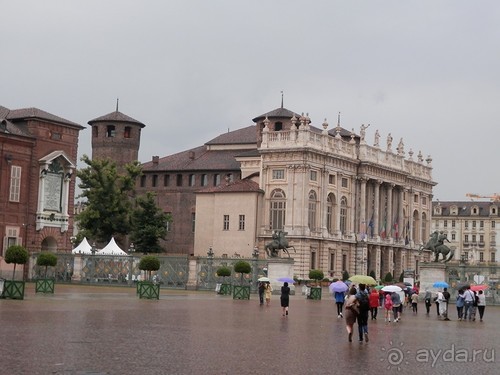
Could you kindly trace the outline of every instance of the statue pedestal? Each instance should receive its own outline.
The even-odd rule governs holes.
[[[430,262],[428,263],[422,263],[420,266],[420,291],[430,290],[432,291],[434,283],[440,281],[447,281],[446,274],[446,265],[441,263],[434,263]],[[436,291],[438,289],[434,288]]]
[[[267,269],[268,267],[268,276],[271,281],[270,282],[274,292],[273,294],[281,294],[281,287],[284,283],[276,280],[283,277],[288,277],[293,278],[294,274],[294,260],[291,258],[287,259],[279,258],[272,258],[268,260]],[[291,294],[295,294],[295,290],[294,285],[289,283]]]

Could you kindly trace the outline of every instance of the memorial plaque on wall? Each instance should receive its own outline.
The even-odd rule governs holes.
[[[47,210],[59,212],[61,211],[61,205],[62,183],[62,175],[58,173],[47,173],[45,179],[44,202],[44,210]]]

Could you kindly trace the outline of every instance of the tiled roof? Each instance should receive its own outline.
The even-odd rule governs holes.
[[[115,111],[100,117],[94,119],[89,121],[88,124],[91,125],[96,122],[104,122],[108,121],[113,122],[122,122],[131,123],[139,125],[143,128],[145,127],[145,124],[130,117],[118,111]]]
[[[223,193],[246,192],[257,192],[264,193],[263,189],[260,189],[258,184],[252,180],[246,179],[241,180],[237,180],[232,182],[226,183],[224,182],[217,186],[213,187],[208,187],[204,189],[197,191],[197,193]]]
[[[222,134],[211,140],[206,143],[207,145],[228,144],[256,144],[257,140],[256,129],[255,125],[251,125],[251,126]]]
[[[235,160],[235,155],[238,155],[247,150],[218,150],[208,151],[205,146],[200,146],[192,149],[168,156],[159,159],[158,163],[155,167],[153,161],[142,164],[144,171],[199,171],[222,170],[240,170],[240,163]]]
[[[435,217],[444,216],[455,216],[450,214],[451,207],[456,206],[458,209],[458,217],[471,216],[486,217],[490,217],[490,208],[493,204],[500,208],[500,204],[495,202],[473,201],[440,201],[438,202],[433,202],[432,204],[433,208],[440,204],[441,208],[441,215],[434,215]],[[477,207],[479,211],[477,215],[471,214],[473,207]],[[499,214],[497,209],[497,211],[497,217]]]
[[[284,118],[291,119],[294,115],[297,119],[301,116],[300,115],[282,107],[281,107],[256,117],[252,120],[252,121],[256,122],[267,117],[268,119],[275,118]]]
[[[67,125],[81,129],[84,129],[85,127],[73,122],[39,109],[33,107],[27,108],[14,110],[10,110],[5,118],[14,122],[17,120],[34,119],[40,119]]]

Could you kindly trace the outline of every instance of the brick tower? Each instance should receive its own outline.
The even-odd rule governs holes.
[[[111,159],[120,167],[130,162],[138,160],[138,153],[140,145],[140,140],[141,130],[146,125],[118,111],[118,103],[116,111],[89,121],[88,124],[92,126],[92,159]]]

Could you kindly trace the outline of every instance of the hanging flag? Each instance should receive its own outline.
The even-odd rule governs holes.
[[[373,238],[374,234],[374,222],[373,213],[372,216],[369,222],[368,226],[370,229],[370,237]]]
[[[405,245],[408,245],[410,243],[410,239],[409,232],[410,231],[409,220],[408,220],[405,226],[405,230],[404,228],[405,234]]]
[[[394,231],[394,238],[397,239],[399,238],[398,221],[398,218],[396,217],[393,227]]]
[[[365,220],[363,220],[360,227],[360,234],[361,240],[364,240],[366,237],[366,224]]]
[[[387,218],[385,218],[382,224],[380,231],[380,236],[384,239],[385,239],[387,234],[386,230]]]

